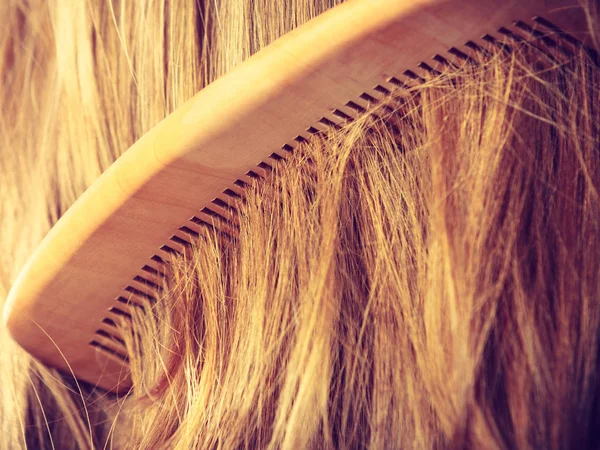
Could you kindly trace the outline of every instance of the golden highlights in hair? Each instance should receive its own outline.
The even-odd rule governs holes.
[[[344,125],[312,136],[233,205],[240,220],[236,236],[227,238],[208,227],[195,237],[193,253],[173,263],[168,284],[153,309],[133,315],[134,327],[120,323],[132,370],[133,390],[128,396],[116,398],[40,365],[2,337],[0,448],[288,448],[597,448],[600,444],[598,373],[600,296],[600,71],[596,52],[557,36],[531,44],[508,39],[395,93]],[[201,87],[288,30],[333,6],[333,2],[286,1],[283,6],[265,2],[117,2],[14,2],[2,5],[10,32],[0,33],[3,69],[1,134],[6,148],[0,153],[1,231],[0,285],[5,295],[20,266],[47,229],[87,185],[127,146]],[[597,4],[586,5],[593,37]]]

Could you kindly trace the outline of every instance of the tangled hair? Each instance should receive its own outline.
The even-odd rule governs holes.
[[[237,202],[239,234],[231,239],[206,228],[195,242],[193,254],[172,264],[169,284],[153,309],[135,315],[133,329],[122,323],[131,365],[134,390],[123,399],[106,394],[33,361],[2,334],[0,448],[275,448],[600,448],[599,334],[600,324],[600,77],[596,52],[581,48],[558,49],[542,43],[503,46],[394,95],[345,127],[313,136]],[[78,2],[13,0],[0,6],[9,26],[0,36],[1,95],[0,210],[0,294],[4,297],[20,266],[49,227],[117,155],[200,88],[282,34],[338,3],[324,0],[286,0],[283,6],[264,0],[196,3],[188,0]],[[587,4],[593,42],[598,5]]]

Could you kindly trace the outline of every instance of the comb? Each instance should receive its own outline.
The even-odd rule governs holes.
[[[368,109],[369,102],[387,96],[426,75],[437,74],[443,63],[461,64],[492,45],[507,41],[546,41],[568,46],[581,45],[586,42],[584,13],[575,1],[511,0],[351,0],[332,9],[276,41],[227,74],[215,81],[153,128],[121,156],[64,214],[41,243],[14,283],[6,303],[3,318],[10,333],[23,348],[44,363],[112,392],[126,392],[131,386],[127,352],[116,325],[119,320],[131,321],[131,308],[151,307],[171,257],[185,252],[202,226],[210,226],[220,233],[235,233],[236,210],[231,206],[253,180],[265,176],[273,164],[283,164],[295,147],[314,133],[343,125]]]

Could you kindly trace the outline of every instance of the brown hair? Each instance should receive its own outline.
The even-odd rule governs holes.
[[[140,314],[127,338],[133,377],[133,392],[123,400],[110,397],[32,362],[16,348],[6,351],[2,368],[4,446],[85,448],[109,446],[132,448],[596,448],[599,444],[597,368],[598,362],[600,231],[600,136],[598,59],[595,52],[554,38],[531,45],[509,42],[395,94],[341,129],[314,136],[238,202],[239,237],[218,236],[210,227],[197,239],[193,257],[176,262],[167,291],[149,314]],[[42,7],[34,2],[6,6],[10,32],[0,35],[6,70],[2,92],[2,134],[15,150],[0,152],[3,190],[1,243],[8,251],[0,269],[4,292],[31,248],[55,219],[116,155],[199,88],[280,35],[331,6],[334,2],[286,1],[282,7],[271,2],[175,2],[62,4],[57,0]],[[596,25],[594,4],[588,6],[590,25]],[[27,124],[36,113],[37,127]]]

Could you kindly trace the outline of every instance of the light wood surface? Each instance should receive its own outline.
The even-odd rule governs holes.
[[[297,145],[296,136],[310,137],[309,127],[324,130],[328,121],[340,123],[339,110],[351,116],[358,114],[347,102],[366,107],[363,92],[377,99],[387,90],[397,88],[391,79],[404,81],[406,69],[419,74],[421,61],[436,68],[435,54],[454,61],[449,49],[454,47],[467,54],[473,53],[466,41],[487,45],[481,37],[487,34],[502,40],[501,26],[525,38],[532,38],[525,28],[513,25],[517,19],[546,33],[552,31],[532,19],[539,15],[584,41],[582,14],[572,1],[514,0],[350,0],[285,36],[200,92],[149,132],[118,159],[63,216],[40,245],[12,287],[3,316],[6,325],[19,344],[43,362],[66,372],[73,371],[79,378],[112,391],[125,392],[131,384],[127,367],[126,352],[113,325],[137,305],[148,305],[153,291],[152,283],[160,285],[163,265],[154,255],[166,260],[171,256],[167,248],[182,251],[201,221],[210,222],[218,215],[235,223],[236,219],[228,209],[232,192],[243,193],[238,180],[251,180],[247,172],[266,173],[259,163],[273,164]],[[235,226],[222,225],[223,229],[234,234]]]

